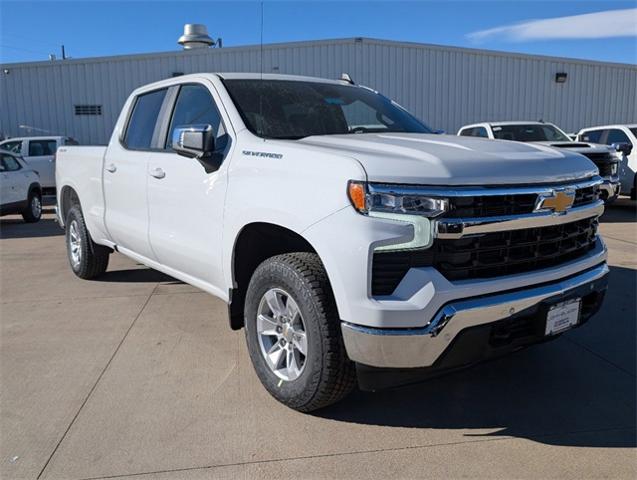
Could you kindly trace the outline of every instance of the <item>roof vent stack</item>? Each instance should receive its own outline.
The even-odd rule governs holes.
[[[208,35],[207,27],[202,24],[184,24],[184,34],[178,39],[178,43],[183,46],[183,50],[188,50],[200,48],[208,48],[214,45],[215,41]]]

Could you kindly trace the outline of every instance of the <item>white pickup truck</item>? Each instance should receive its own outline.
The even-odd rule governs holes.
[[[306,412],[335,403],[355,387],[377,389],[466,365],[552,338],[587,321],[599,308],[607,286],[606,248],[596,229],[603,209],[596,166],[583,156],[547,146],[434,134],[399,105],[371,89],[342,81],[279,75],[229,74],[194,74],[162,81],[135,90],[126,102],[107,147],[59,147],[56,175],[59,222],[64,226],[71,269],[81,278],[93,278],[106,271],[110,253],[115,251],[215,295],[228,304],[230,329],[245,328],[248,349],[255,369],[265,388],[278,400],[295,409]]]

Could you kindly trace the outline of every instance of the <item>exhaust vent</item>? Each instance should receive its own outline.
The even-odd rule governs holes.
[[[187,50],[201,48],[208,48],[214,45],[215,41],[208,35],[207,27],[202,24],[184,24],[184,34],[178,39],[178,43],[183,46],[183,49]]]

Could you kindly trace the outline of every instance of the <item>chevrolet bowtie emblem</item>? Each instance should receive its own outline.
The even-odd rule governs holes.
[[[553,191],[552,193],[540,194],[537,199],[535,208],[535,212],[551,210],[558,213],[562,213],[572,206],[575,199],[575,190],[561,190],[559,191]]]

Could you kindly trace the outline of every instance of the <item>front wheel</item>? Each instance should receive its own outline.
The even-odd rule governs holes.
[[[321,408],[343,399],[355,387],[355,369],[345,352],[335,303],[324,267],[316,254],[299,252],[275,256],[263,262],[253,274],[247,292],[245,308],[245,332],[250,356],[258,377],[271,395],[284,404],[296,410],[306,412]]]
[[[106,247],[94,243],[86,227],[82,213],[78,206],[73,206],[69,211],[66,217],[66,238],[67,252],[71,268],[76,275],[83,279],[91,279],[103,274],[106,270],[108,265],[110,250]]]

